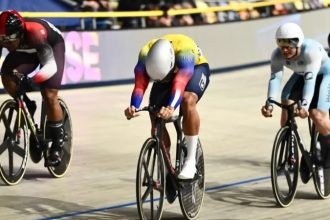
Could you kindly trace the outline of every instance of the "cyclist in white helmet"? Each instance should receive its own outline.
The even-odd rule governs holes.
[[[196,107],[197,103],[205,92],[209,82],[210,69],[206,59],[201,53],[201,51],[195,43],[190,37],[179,34],[170,34],[157,39],[150,40],[141,50],[139,54],[139,58],[134,70],[135,74],[135,86],[132,93],[130,106],[125,111],[126,118],[130,119],[137,116],[135,110],[139,108],[150,80],[154,82],[150,93],[149,104],[159,107],[158,117],[166,119],[171,117],[175,109],[180,106],[183,116],[183,130],[187,143],[188,153],[182,170],[178,177],[182,179],[192,179],[196,172],[196,163],[195,159],[200,123],[199,116]],[[168,133],[165,130],[165,147],[169,148],[170,144]],[[151,116],[151,121],[154,121]]]
[[[323,46],[317,41],[310,39],[304,39],[304,35],[300,27],[294,23],[285,23],[278,28],[276,32],[276,37],[277,47],[273,52],[271,58],[271,75],[268,87],[268,98],[276,99],[280,89],[284,66],[293,71],[293,73],[284,87],[281,96],[282,102],[288,104],[292,100],[301,100],[302,108],[296,110],[296,114],[302,118],[310,116],[316,126],[317,131],[320,133],[319,138],[322,150],[324,161],[324,165],[325,179],[327,175],[330,182],[330,122],[329,118],[330,100],[330,60]],[[311,175],[303,162],[300,170],[303,182],[307,183]],[[273,109],[272,104],[267,104],[261,108],[262,116],[271,117]],[[286,111],[282,111],[281,122],[281,126],[284,126],[287,116]]]

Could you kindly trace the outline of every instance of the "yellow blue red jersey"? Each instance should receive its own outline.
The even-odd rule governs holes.
[[[203,56],[201,50],[194,41],[194,40],[187,36],[180,34],[169,34],[157,39],[151,39],[148,43],[144,45],[140,51],[138,61],[134,69],[135,77],[135,85],[134,89],[132,93],[131,102],[131,106],[134,106],[135,108],[139,108],[143,98],[143,96],[148,86],[150,79],[146,71],[145,62],[146,57],[150,49],[155,42],[159,39],[165,39],[171,42],[174,50],[175,55],[174,76],[172,82],[171,95],[167,105],[175,108],[180,105],[182,100],[184,91],[187,84],[193,75],[194,73],[195,66],[200,64],[207,63],[207,59]]]

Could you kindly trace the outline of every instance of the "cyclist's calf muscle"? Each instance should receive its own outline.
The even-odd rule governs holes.
[[[310,112],[310,116],[312,119],[316,127],[316,129],[319,133],[323,135],[326,135],[330,134],[330,125],[329,114],[328,112],[324,112],[318,109],[312,109],[308,112]]]

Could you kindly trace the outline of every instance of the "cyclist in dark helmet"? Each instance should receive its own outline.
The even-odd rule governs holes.
[[[63,153],[64,138],[63,121],[63,113],[58,101],[58,90],[61,84],[64,69],[65,51],[65,45],[64,40],[59,30],[53,24],[41,19],[25,19],[16,10],[7,10],[0,13],[0,56],[4,47],[10,52],[6,56],[1,68],[1,77],[3,85],[7,92],[13,97],[16,90],[16,85],[17,75],[22,74],[27,75],[32,82],[39,85],[42,96],[46,106],[47,122],[48,129],[52,140],[52,144],[49,157],[45,160],[45,166],[57,166],[61,161]],[[42,160],[41,151],[37,149],[30,149],[31,159],[35,162]]]

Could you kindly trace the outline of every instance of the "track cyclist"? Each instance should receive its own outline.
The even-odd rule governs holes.
[[[330,187],[330,122],[329,118],[330,98],[330,59],[322,45],[317,41],[310,39],[304,39],[304,34],[300,27],[294,23],[284,23],[276,30],[276,42],[278,47],[273,52],[271,58],[271,75],[268,86],[268,98],[275,100],[279,92],[283,74],[284,67],[293,71],[293,73],[283,89],[281,97],[283,104],[288,104],[294,100],[301,100],[301,108],[295,110],[296,115],[302,118],[310,116],[314,123],[319,134],[319,141],[321,146],[322,160],[318,163],[323,163],[324,169],[324,181],[326,187]],[[301,180],[306,184],[311,176],[309,169],[302,159],[300,170]],[[272,117],[273,106],[269,103],[262,107],[261,112],[264,117]],[[285,126],[286,119],[287,115],[286,111],[282,111],[281,120],[281,126]]]
[[[65,45],[64,40],[59,30],[52,24],[42,19],[24,18],[15,10],[7,10],[0,13],[0,54],[2,54],[2,49],[6,48],[9,52],[6,57],[1,68],[1,77],[5,90],[13,97],[16,90],[16,85],[15,80],[19,80],[17,76],[19,74],[29,75],[29,79],[34,83],[39,85],[42,96],[46,106],[46,112],[48,121],[47,124],[50,136],[52,140],[52,144],[49,157],[45,160],[45,166],[56,166],[61,162],[61,158],[63,154],[64,137],[63,122],[63,113],[58,101],[58,89],[60,88],[63,74],[65,57]],[[35,111],[35,104],[31,100],[27,104],[29,108]],[[36,149],[32,149],[29,154],[42,154]],[[36,160],[40,160],[42,157],[38,155],[33,155],[30,157]]]
[[[197,103],[203,95],[209,84],[210,69],[206,59],[202,54],[200,49],[190,37],[179,34],[169,34],[156,39],[150,40],[140,51],[138,61],[134,69],[135,75],[135,85],[131,97],[130,105],[124,112],[127,119],[130,119],[138,115],[135,111],[139,108],[150,80],[154,81],[150,94],[149,100],[150,104],[159,107],[159,111],[156,117],[167,119],[171,117],[177,107],[181,105],[180,109],[183,115],[183,131],[187,145],[187,154],[183,168],[177,177],[180,179],[192,179],[196,172],[196,161],[195,157],[198,139],[200,124],[200,118],[196,107]],[[165,127],[164,134],[164,144],[169,152],[170,142],[169,135]],[[153,130],[154,124],[154,116],[150,115]],[[174,197],[168,195],[167,197]]]

